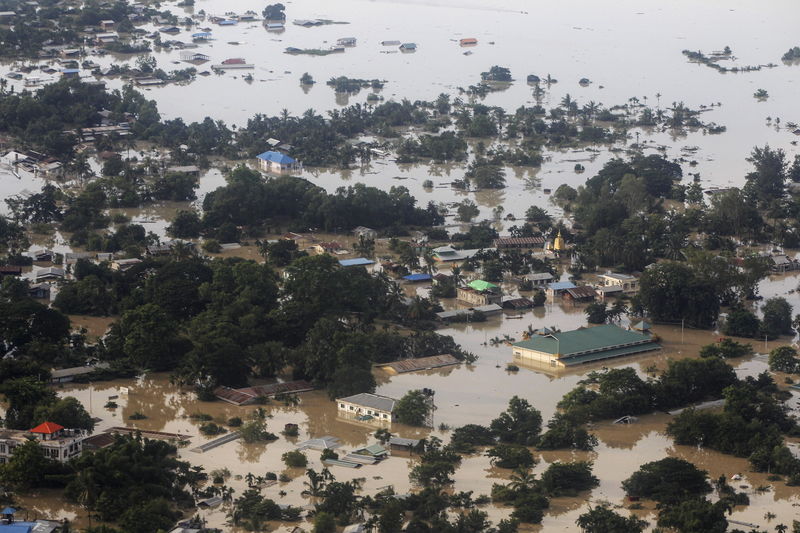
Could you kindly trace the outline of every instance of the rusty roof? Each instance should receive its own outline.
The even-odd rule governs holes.
[[[433,356],[400,360],[389,363],[378,365],[377,366],[390,369],[397,373],[403,373],[419,371],[447,366],[459,364],[460,362],[457,358],[450,354],[443,354]]]

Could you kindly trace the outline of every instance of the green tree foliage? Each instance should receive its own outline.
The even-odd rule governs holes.
[[[35,413],[38,406],[48,406],[55,403],[56,397],[55,392],[43,382],[34,377],[27,376],[4,381],[0,386],[0,394],[3,394],[8,405],[5,418],[5,427],[12,429],[29,429],[33,427]]]
[[[550,465],[546,471],[541,475],[541,484],[545,491],[551,496],[574,495],[579,492],[588,490],[599,485],[599,479],[592,474],[592,463],[587,461],[581,461],[570,463],[563,463],[556,461]]]
[[[790,346],[781,346],[772,350],[769,355],[769,369],[775,372],[796,373],[800,373],[800,359],[798,356],[797,350]]]
[[[700,357],[718,357],[723,359],[744,357],[753,353],[751,344],[740,343],[727,338],[723,338],[718,342],[702,346],[699,353]]]
[[[291,468],[303,468],[307,465],[308,461],[306,456],[302,452],[295,450],[291,450],[293,451],[286,452],[282,455],[282,459],[287,466]]]
[[[713,504],[704,498],[691,498],[662,508],[659,514],[658,523],[659,527],[669,528],[680,533],[687,533],[694,532],[723,533],[728,530],[728,521],[726,515],[727,506],[725,502],[719,501]]]
[[[83,454],[74,460],[75,475],[65,488],[65,496],[68,500],[79,503],[91,511],[96,512],[101,520],[111,522],[120,521],[130,526],[133,516],[130,510],[147,508],[153,515],[147,519],[158,524],[175,523],[174,505],[191,504],[191,496],[184,489],[187,483],[196,484],[199,475],[190,471],[190,465],[175,458],[176,448],[170,444],[160,441],[141,440],[118,436],[112,445],[94,452]]]
[[[161,307],[154,303],[147,303],[124,313],[119,321],[112,324],[106,344],[120,355],[124,355],[131,364],[137,367],[158,370],[165,370],[174,368],[188,348],[178,336],[176,324]]]
[[[33,417],[33,424],[37,425],[47,421],[53,422],[69,429],[81,429],[93,431],[95,423],[91,416],[77,399],[73,397],[64,397],[51,404],[41,404],[36,407]]]
[[[40,446],[34,439],[15,447],[12,455],[8,462],[0,465],[0,481],[16,489],[25,491],[35,488],[64,486],[60,481],[67,470],[62,464],[56,461],[46,458]]]
[[[196,212],[192,210],[179,210],[167,229],[169,234],[177,238],[186,239],[199,237],[202,229],[201,219]]]
[[[740,307],[735,307],[729,312],[722,329],[723,333],[726,335],[751,338],[758,337],[761,327],[761,322],[756,315],[747,309]]]
[[[461,462],[461,457],[455,452],[447,448],[441,448],[429,445],[428,449],[420,458],[420,462],[412,468],[409,477],[412,483],[424,487],[440,487],[453,483],[452,476]]]
[[[588,511],[580,515],[575,523],[581,528],[582,533],[642,533],[649,523],[632,515],[628,517],[624,517],[612,510],[603,506],[599,505],[594,507],[590,507]]]
[[[747,160],[754,165],[754,171],[747,174],[745,192],[754,196],[760,201],[765,202],[780,198],[784,195],[787,169],[788,165],[784,151],[780,149],[773,150],[766,144],[764,148],[755,147]]]
[[[460,453],[472,453],[475,446],[489,446],[495,444],[495,438],[492,430],[486,427],[475,424],[467,424],[454,430],[451,437],[450,448]]]
[[[678,321],[685,319],[686,323],[697,327],[710,328],[716,321],[720,306],[720,297],[715,288],[702,278],[701,274],[688,265],[669,262],[655,265],[645,271],[640,280],[639,302],[655,320]]]
[[[508,409],[491,422],[491,429],[498,437],[501,442],[528,446],[535,445],[539,437],[542,427],[542,418],[540,412],[529,404],[527,400],[515,396],[510,399]]]
[[[667,457],[661,460],[643,464],[637,471],[622,483],[623,489],[630,495],[654,500],[658,502],[670,504],[694,497],[698,497],[711,492],[711,486],[707,480],[707,473],[696,468],[693,464],[678,458]]]
[[[423,426],[428,415],[430,408],[428,396],[421,390],[411,390],[404,395],[395,405],[394,414],[395,420],[401,423],[413,426]]]
[[[556,413],[552,419],[548,422],[547,429],[541,436],[537,444],[537,448],[545,450],[562,449],[574,449],[588,451],[592,450],[598,443],[597,438],[582,427],[569,417],[565,416],[561,413]]]
[[[767,300],[762,307],[763,316],[761,334],[771,338],[775,338],[781,335],[789,334],[793,334],[792,323],[792,306],[783,298],[779,297],[775,297]]]
[[[491,464],[499,468],[516,469],[529,469],[535,465],[535,461],[531,453],[526,447],[514,445],[500,444],[489,449],[486,454],[490,459]]]

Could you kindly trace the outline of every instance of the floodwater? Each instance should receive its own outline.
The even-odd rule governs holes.
[[[199,402],[193,393],[172,386],[166,374],[153,374],[136,379],[63,386],[58,394],[76,396],[94,416],[100,418],[97,431],[118,425],[186,435],[192,443],[179,451],[181,458],[209,470],[228,468],[232,475],[226,482],[240,494],[246,489],[245,474],[286,473],[293,480],[263,489],[264,496],[295,505],[307,505],[311,502],[301,494],[305,477],[303,469],[285,469],[280,456],[305,439],[331,435],[339,438],[345,452],[373,443],[375,426],[342,419],[323,390],[301,394],[297,407],[275,402],[266,405],[269,430],[278,434],[287,423],[299,424],[301,435],[264,444],[229,443],[201,454],[190,449],[214,438],[199,434],[200,422],[189,417],[200,412],[211,415],[218,424],[236,416],[246,419],[257,407],[239,407],[221,402]],[[529,323],[536,327],[557,323],[566,329],[585,324],[580,309],[552,304],[541,317],[541,309],[516,321],[500,315],[480,324],[462,324],[443,330],[481,358],[473,365],[462,365],[416,373],[393,375],[376,368],[378,393],[398,398],[410,389],[428,387],[436,391],[435,429],[421,429],[392,424],[391,433],[414,439],[434,435],[448,441],[449,429],[469,423],[487,424],[503,410],[512,394],[528,399],[549,420],[557,403],[589,370],[603,368],[598,365],[550,376],[522,365],[518,372],[507,372],[504,365],[511,361],[511,347],[484,345],[485,339],[506,334],[518,338]],[[601,443],[594,452],[534,452],[539,462],[534,472],[542,473],[552,461],[591,460],[601,485],[589,493],[554,499],[542,525],[524,529],[533,531],[574,530],[574,522],[589,503],[608,502],[616,506],[626,505],[620,483],[643,463],[671,456],[686,458],[709,472],[712,478],[740,473],[744,478],[735,484],[750,495],[751,505],[735,509],[732,519],[767,526],[763,515],[768,511],[777,515],[774,523],[790,523],[800,502],[797,491],[780,482],[768,482],[766,475],[749,472],[748,461],[706,450],[674,445],[664,431],[670,415],[653,413],[630,425],[615,425],[606,420],[591,427]],[[656,326],[655,331],[663,340],[663,351],[650,355],[606,361],[605,367],[631,366],[643,375],[665,367],[668,359],[696,355],[700,346],[716,340],[717,334],[707,331],[681,330],[679,326]],[[390,485],[400,494],[412,490],[407,474],[415,459],[402,452],[377,465],[356,469],[332,468],[338,480],[363,479],[363,494],[370,494]],[[466,457],[455,475],[454,489],[489,495],[492,484],[506,482],[511,471],[491,467],[488,457],[477,454]],[[80,525],[88,523],[84,511],[59,499],[56,492],[20,497],[20,503],[41,516],[66,517]],[[732,362],[739,376],[755,375],[767,369],[763,355]],[[224,526],[226,508],[198,511],[211,525]],[[510,515],[510,509],[491,504],[485,507],[494,522]],[[310,468],[321,470],[320,451],[307,451]],[[652,503],[636,513],[654,523]],[[104,407],[111,395],[118,395],[115,410]],[[146,415],[144,420],[129,420],[134,412]],[[752,341],[757,351],[763,349],[763,342]],[[798,409],[796,394],[789,406]],[[778,341],[767,345],[768,350],[782,343]]]
[[[311,107],[321,114],[347,103],[366,102],[368,89],[342,100],[323,81],[335,76],[387,79],[384,98],[434,99],[441,91],[456,96],[458,88],[478,82],[480,73],[495,64],[510,67],[516,80],[507,90],[490,94],[483,102],[512,110],[535,103],[525,77],[532,73],[559,79],[545,94],[542,105],[554,108],[567,92],[581,104],[591,100],[611,106],[635,97],[650,106],[664,108],[679,100],[694,108],[719,102],[701,117],[728,127],[724,134],[638,130],[648,154],[662,144],[668,157],[695,159],[696,167],[683,162],[684,173],[699,172],[704,186],[741,185],[749,168],[745,158],[755,144],[784,148],[790,157],[798,152],[785,122],[800,120],[796,85],[800,66],[782,64],[779,56],[797,43],[793,25],[800,15],[799,3],[777,0],[766,6],[744,1],[606,2],[574,1],[532,4],[521,0],[420,2],[348,0],[304,0],[287,4],[288,25],[282,34],[267,33],[260,22],[213,28],[214,41],[197,49],[217,63],[229,57],[243,57],[256,65],[253,83],[243,81],[244,71],[201,77],[191,84],[147,89],[166,117],[199,120],[208,115],[241,126],[253,113],[278,114],[283,108],[296,115]],[[209,413],[218,423],[234,416],[247,417],[255,408],[203,402],[169,384],[168,376],[155,374],[138,379],[64,387],[60,393],[77,396],[100,421],[98,430],[120,425],[191,435],[191,446],[180,450],[181,457],[208,470],[227,467],[234,476],[227,481],[240,495],[246,484],[235,476],[285,471],[279,456],[307,437],[339,436],[346,451],[371,443],[374,428],[340,419],[324,392],[302,393],[300,406],[268,405],[270,431],[278,433],[287,422],[300,424],[300,438],[250,445],[236,441],[199,455],[189,449],[212,439],[202,436],[190,413]],[[512,353],[508,345],[490,346],[490,339],[507,335],[519,340],[527,327],[557,326],[565,331],[586,324],[582,307],[549,303],[514,320],[503,314],[478,324],[456,324],[442,330],[480,358],[476,364],[395,376],[376,369],[379,393],[399,398],[406,390],[428,386],[436,391],[435,425],[486,424],[504,409],[511,395],[525,397],[549,419],[559,401],[593,366],[551,375],[524,365],[515,373],[505,371]],[[589,501],[624,505],[620,482],[645,462],[669,456],[685,457],[716,476],[742,473],[752,505],[737,508],[731,518],[766,528],[793,520],[800,501],[795,490],[748,471],[746,460],[672,444],[664,434],[667,415],[651,415],[628,427],[602,423],[593,428],[601,443],[592,453],[548,452],[539,454],[538,473],[554,460],[591,459],[602,484],[588,494],[554,500],[539,531],[575,530],[574,522]],[[385,158],[346,171],[307,168],[303,176],[329,190],[360,182],[386,189],[393,185],[407,186],[420,203],[475,200],[485,219],[498,204],[519,218],[532,203],[561,216],[542,189],[581,184],[615,154],[605,146],[548,152],[541,169],[507,168],[507,189],[464,193],[445,186],[464,172],[460,165],[398,165]],[[684,330],[679,326],[656,326],[665,349],[654,354],[605,362],[608,367],[631,366],[643,374],[665,367],[670,358],[696,356],[699,347],[719,338],[719,332]],[[400,494],[411,489],[407,476],[412,457],[394,456],[381,464],[355,470],[334,468],[338,480],[364,477],[365,494],[391,484]],[[467,457],[455,475],[455,489],[488,494],[492,483],[508,478],[509,472],[491,467],[486,456]],[[738,65],[777,63],[777,67],[756,72],[721,74],[686,60],[681,49],[715,50],[731,46]],[[85,512],[47,492],[20,499],[30,511],[53,518],[66,517],[86,526]],[[191,205],[183,202],[122,211],[161,237],[174,211]],[[799,311],[797,273],[769,277],[758,286],[762,297],[784,296]],[[302,470],[287,470],[293,480],[263,490],[267,497],[304,506]],[[284,55],[284,47],[326,47],[345,36],[356,36],[359,45],[326,57]],[[23,174],[21,180],[0,169],[0,196],[40,190],[44,179]],[[249,0],[202,0],[193,9],[219,15],[227,11],[261,10],[264,4]],[[215,167],[200,177],[199,197],[225,183],[221,171]],[[407,437],[439,436],[447,440],[447,431],[392,426],[392,432]],[[419,44],[416,54],[389,53],[379,42],[392,39]],[[759,356],[733,363],[740,375],[754,375],[767,367]],[[350,23],[305,29],[291,24],[292,19],[326,18]],[[34,247],[46,246],[68,252],[67,236],[38,237]],[[189,66],[172,64],[179,51],[153,53],[164,70]],[[225,509],[199,511],[214,526],[224,525]],[[467,57],[456,39],[475,36],[480,42]],[[297,79],[308,71],[319,83],[303,92]],[[99,336],[106,322],[75,320]],[[761,354],[790,339],[773,342],[752,341]],[[511,510],[487,506],[493,522],[507,516]],[[254,246],[223,253],[256,258]],[[759,88],[767,88],[771,97],[762,103],[751,96]],[[134,59],[105,57],[92,59],[102,65]],[[310,467],[320,470],[319,452],[309,451]],[[104,408],[110,395],[119,395],[117,409]],[[572,169],[578,160],[587,168],[582,175]],[[594,81],[587,88],[577,85],[582,76]],[[128,420],[135,411],[147,415],[145,420]],[[171,2],[163,5],[174,13],[185,13]],[[425,178],[435,181],[433,190],[421,187]],[[771,525],[763,517],[767,511],[777,514]],[[189,42],[189,31],[173,38]],[[121,80],[109,80],[110,88],[121,87]],[[652,522],[654,515],[645,510],[639,513]],[[514,223],[496,222],[500,231]],[[415,286],[409,289],[425,294],[425,287]],[[696,145],[696,153],[681,150]],[[789,405],[797,409],[797,394]],[[14,67],[0,66],[3,74]]]
[[[709,136],[701,131],[631,130],[629,142],[640,140],[648,154],[663,145],[669,158],[684,157],[684,173],[699,173],[704,186],[742,185],[748,164],[745,159],[755,144],[784,148],[790,156],[798,152],[788,122],[800,122],[800,107],[795,97],[799,65],[782,63],[780,56],[796,44],[792,23],[800,14],[800,5],[790,0],[776,0],[767,6],[744,1],[674,2],[593,2],[586,0],[530,4],[521,0],[476,1],[441,0],[433,2],[345,0],[333,3],[320,0],[305,0],[288,4],[286,31],[279,33],[267,32],[259,21],[221,28],[203,20],[198,26],[211,26],[214,39],[194,50],[212,57],[199,71],[231,57],[244,57],[256,69],[197,78],[192,84],[150,88],[144,93],[158,102],[164,117],[198,121],[207,116],[241,126],[256,113],[276,115],[284,109],[297,116],[311,107],[321,114],[346,104],[365,103],[369,90],[341,99],[324,82],[334,76],[386,79],[386,87],[378,93],[386,99],[433,99],[442,92],[458,97],[458,88],[477,83],[480,73],[493,65],[508,66],[516,81],[506,90],[492,93],[482,102],[514,111],[518,106],[535,104],[526,76],[533,73],[558,79],[544,94],[542,105],[556,107],[567,93],[581,105],[593,101],[609,106],[625,104],[634,96],[643,104],[663,109],[678,101],[696,109],[706,105],[702,120],[727,126],[727,133]],[[542,169],[507,169],[508,187],[502,191],[462,193],[446,188],[422,189],[423,179],[445,182],[462,175],[461,166],[397,165],[387,159],[345,172],[327,169],[307,169],[304,175],[331,191],[344,183],[362,182],[384,188],[398,184],[407,186],[420,202],[449,202],[469,197],[482,207],[481,217],[490,217],[493,206],[501,204],[518,217],[532,204],[548,207],[552,214],[560,215],[541,190],[567,183],[576,187],[625,146],[619,144],[612,153],[606,146],[592,152],[582,148],[548,152]],[[727,66],[777,64],[759,71],[722,74],[684,58],[682,49],[713,51],[730,45],[734,53]],[[208,16],[250,10],[260,13],[264,5],[254,0],[204,0],[192,8],[178,8],[173,1],[161,5],[182,17],[204,10]],[[319,57],[283,54],[285,47],[328,48],[340,37],[357,37],[358,44],[342,53]],[[0,193],[7,195],[40,188],[40,183],[19,183],[9,174],[0,174]],[[152,54],[166,71],[191,66],[179,61],[180,50],[161,50]],[[419,44],[416,53],[399,53],[379,42],[394,39]],[[349,23],[303,28],[292,24],[291,20],[321,18]],[[90,57],[98,64],[135,63],[137,57]],[[305,92],[297,80],[307,71],[319,82]],[[462,37],[476,37],[479,45],[466,49],[457,44]],[[771,96],[763,102],[752,97],[757,88],[766,88]],[[170,39],[190,42],[194,30],[185,30]],[[121,88],[123,80],[107,79],[109,88]],[[18,67],[19,63],[0,66],[1,75]],[[573,172],[577,160],[587,168],[583,175]],[[585,77],[593,82],[584,88],[577,81]],[[247,72],[253,72],[253,82],[243,80]]]

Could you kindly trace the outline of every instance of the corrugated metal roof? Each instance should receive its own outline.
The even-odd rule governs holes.
[[[424,370],[453,365],[460,364],[460,361],[451,354],[443,354],[434,356],[406,359],[383,364],[377,366],[391,369],[398,373],[404,373]]]
[[[396,400],[389,397],[368,393],[361,393],[354,395],[336,399],[337,402],[345,402],[350,403],[364,407],[375,409],[382,411],[389,412],[393,411]]]
[[[548,284],[547,288],[553,290],[564,290],[574,288],[577,286],[570,281],[561,281]]]
[[[375,263],[375,261],[364,258],[356,258],[352,259],[339,260],[339,264],[344,267],[355,266],[364,266],[371,265]]]
[[[515,343],[512,346],[539,352],[553,354],[560,354],[560,359],[566,364],[565,359],[580,356],[610,352],[638,345],[651,344],[655,346],[648,349],[657,349],[661,347],[654,343],[649,336],[637,332],[625,330],[613,324],[607,324],[594,327],[552,334],[544,336],[535,336],[528,340]],[[601,356],[597,358],[603,358],[608,356]]]
[[[287,155],[283,154],[279,152],[272,151],[268,151],[258,155],[257,158],[263,160],[272,162],[284,165],[290,165],[296,163],[296,160]]]

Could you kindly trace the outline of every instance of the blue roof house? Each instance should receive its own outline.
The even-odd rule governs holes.
[[[278,174],[282,174],[295,171],[302,170],[302,165],[292,157],[275,151],[267,151],[257,156],[260,169],[267,172]]]

